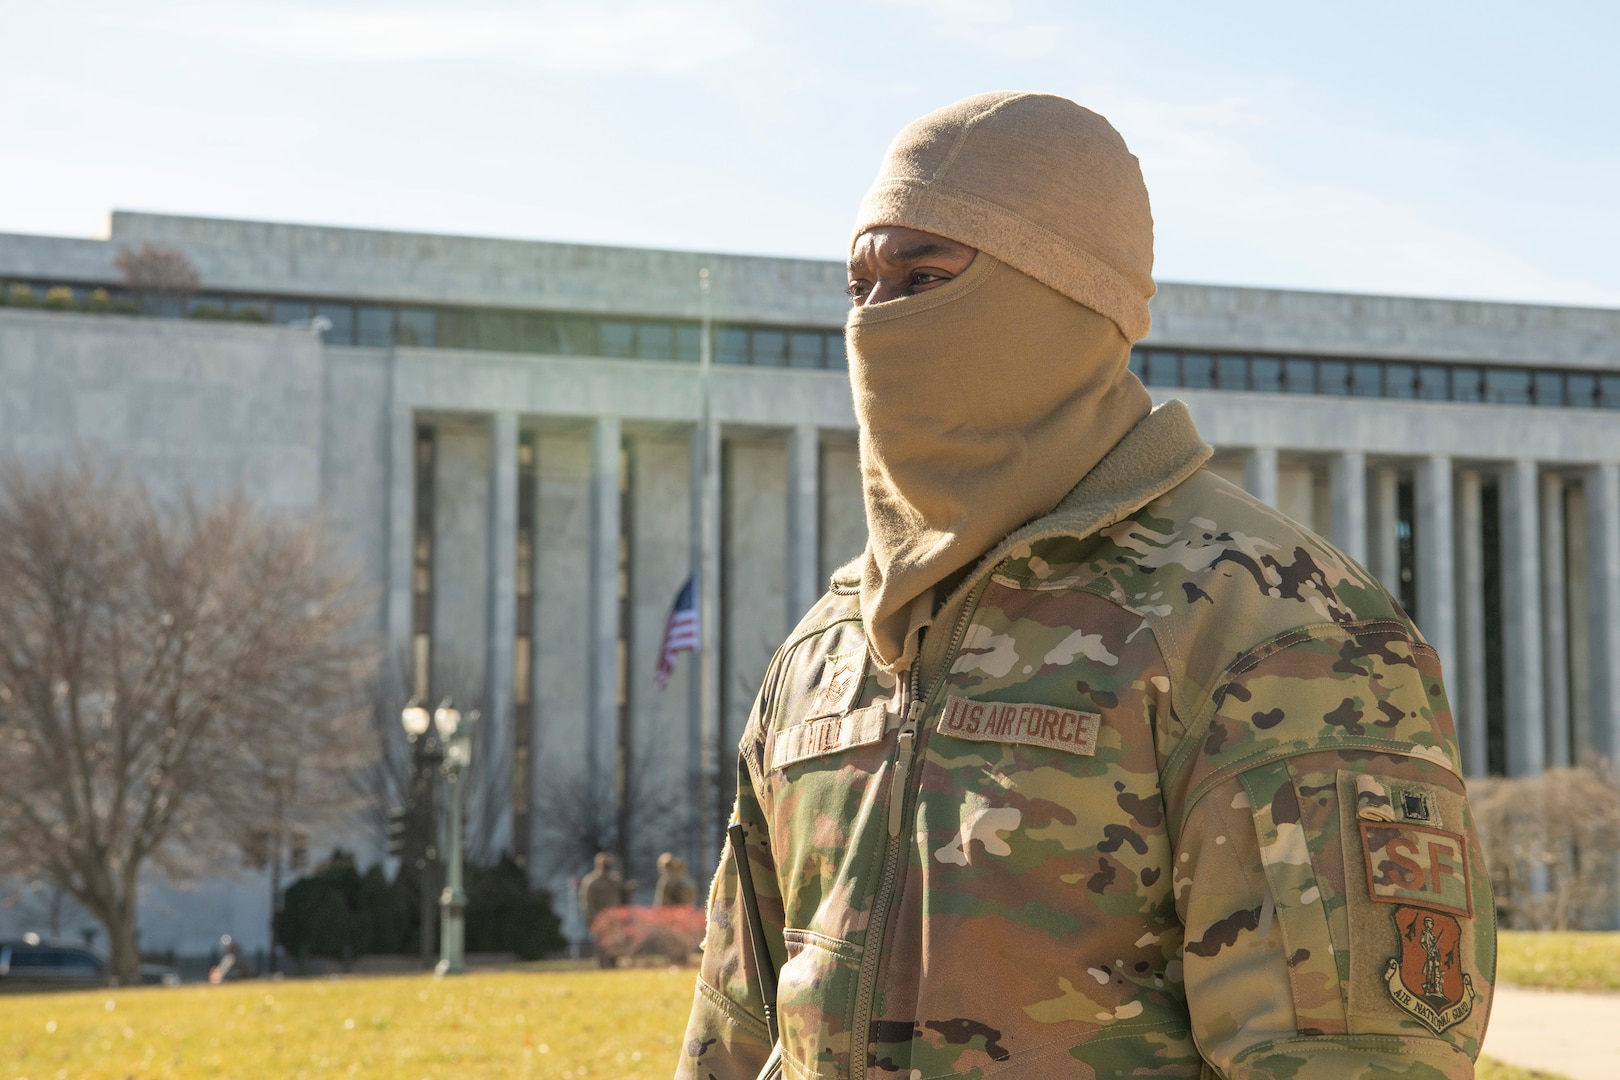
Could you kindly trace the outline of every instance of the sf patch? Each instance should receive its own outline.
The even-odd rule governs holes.
[[[1364,821],[1359,822],[1365,857],[1369,898],[1375,902],[1402,905],[1418,905],[1472,918],[1473,913],[1466,840],[1462,835],[1407,822]]]
[[[1393,914],[1400,954],[1388,960],[1384,976],[1390,997],[1396,1005],[1438,1034],[1467,1018],[1471,1013],[1477,996],[1469,974],[1463,972],[1460,956],[1461,928],[1456,917],[1436,911],[1399,906]]]

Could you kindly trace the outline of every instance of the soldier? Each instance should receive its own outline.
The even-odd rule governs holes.
[[[614,857],[607,852],[598,852],[594,859],[594,869],[581,880],[578,894],[580,908],[600,966],[611,967],[613,958],[605,955],[592,924],[597,915],[603,911],[626,904],[634,889],[623,880],[616,869]]]
[[[655,887],[655,906],[665,906],[690,907],[696,900],[696,887],[684,861],[671,853],[665,852],[659,856],[657,863],[659,874]]]
[[[1380,1074],[1422,1080],[1470,1078],[1488,1012],[1495,943],[1489,881],[1466,803],[1454,731],[1435,654],[1402,609],[1367,572],[1323,540],[1202,467],[1211,455],[1179,401],[1155,409],[1127,362],[1149,325],[1153,225],[1137,161],[1104,118],[1056,96],[1002,93],[972,97],[914,122],[897,137],[859,211],[850,256],[848,341],[869,541],[776,653],[740,746],[736,808],[770,957],[779,976],[773,1049],[736,873],[722,857],[679,1077],[752,1080],[768,1060],[789,1077],[1209,1077],[1320,1080]]]

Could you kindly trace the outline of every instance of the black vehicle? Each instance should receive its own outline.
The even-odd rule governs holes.
[[[104,988],[113,985],[109,966],[104,958],[83,947],[30,939],[0,941],[0,993]],[[176,985],[179,981],[177,972],[169,966],[142,963],[140,982],[144,985]]]

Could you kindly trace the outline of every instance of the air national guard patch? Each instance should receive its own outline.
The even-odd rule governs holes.
[[[1384,978],[1394,1003],[1438,1034],[1467,1018],[1471,1013],[1476,997],[1470,976],[1462,970],[1460,955],[1461,928],[1456,918],[1446,914],[1418,908],[1400,907],[1393,914],[1400,954],[1388,960]]]
[[[1094,756],[1101,718],[1099,714],[1034,703],[983,702],[952,695],[948,698],[937,727],[939,734],[967,740],[1034,745],[1082,756]]]

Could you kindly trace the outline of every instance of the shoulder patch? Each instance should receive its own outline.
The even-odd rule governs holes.
[[[1437,912],[1400,906],[1393,914],[1400,954],[1387,960],[1384,978],[1391,998],[1399,1008],[1415,1017],[1438,1034],[1467,1018],[1471,1013],[1476,997],[1471,978],[1462,968],[1460,946],[1461,928],[1456,918]]]
[[[1364,851],[1369,899],[1380,903],[1421,906],[1468,917],[1473,915],[1466,839],[1461,835],[1408,822],[1359,821]]]
[[[1082,756],[1094,756],[1101,719],[1100,714],[1035,703],[977,701],[951,694],[947,700],[936,730],[944,736],[976,741],[1034,745]]]

